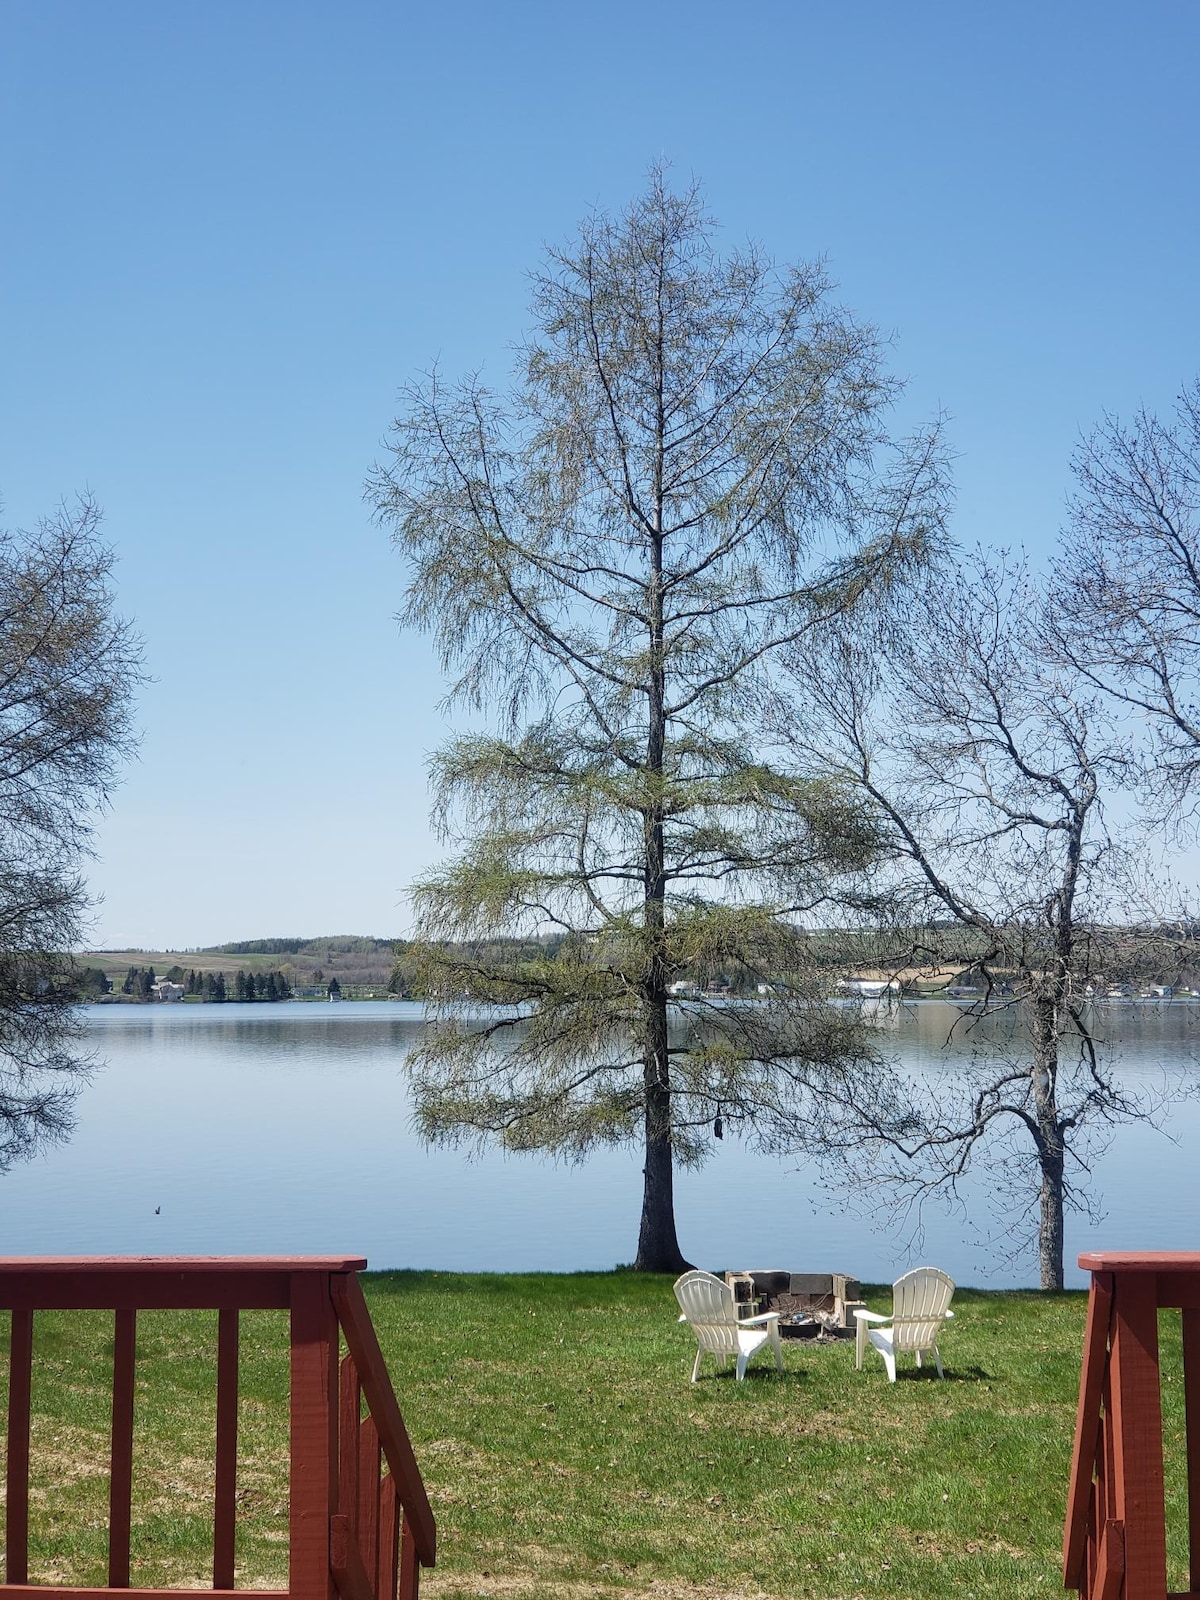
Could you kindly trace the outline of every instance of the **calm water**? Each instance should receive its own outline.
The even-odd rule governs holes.
[[[373,1266],[565,1270],[610,1267],[635,1253],[641,1173],[636,1153],[603,1153],[579,1168],[492,1153],[473,1161],[457,1151],[427,1151],[412,1135],[401,1064],[422,1023],[417,1005],[343,1005],[95,1007],[86,1012],[92,1041],[107,1064],[83,1094],[73,1140],[0,1179],[0,1253],[365,1253]],[[1035,1260],[986,1243],[993,1229],[985,1184],[970,1190],[969,1216],[927,1209],[923,1245],[874,1227],[811,1169],[762,1158],[728,1137],[705,1168],[677,1179],[677,1220],[684,1253],[702,1264],[842,1271],[870,1280],[887,1280],[918,1258],[934,1261],[962,1283],[1007,1286],[1036,1282]],[[1086,1247],[1200,1249],[1200,1194],[1193,1152],[1200,1148],[1200,1100],[1178,1101],[1162,1130],[1125,1126],[1095,1165],[1092,1188],[1102,1195],[1106,1217],[1096,1228],[1077,1217],[1068,1221],[1068,1260]],[[1115,1008],[1110,1022],[1125,1079],[1146,1092],[1200,1083],[1200,1014],[1179,1004]],[[924,1004],[883,1019],[904,1062],[934,1076],[955,1070],[943,1046],[953,1011],[946,1005]]]

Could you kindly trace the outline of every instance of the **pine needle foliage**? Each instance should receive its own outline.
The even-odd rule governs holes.
[[[937,435],[891,445],[883,421],[895,393],[875,333],[836,307],[820,267],[777,268],[755,247],[718,254],[714,226],[695,187],[677,193],[656,169],[644,194],[619,216],[593,215],[533,280],[532,324],[511,393],[501,398],[474,378],[450,388],[436,374],[411,389],[367,494],[408,565],[406,623],[434,635],[450,685],[448,703],[489,717],[489,729],[453,739],[433,761],[435,817],[458,853],[414,887],[435,1025],[411,1061],[418,1119],[430,1139],[479,1138],[581,1158],[598,1145],[640,1140],[647,1154],[637,1265],[650,1271],[680,1268],[672,1195],[673,1162],[702,1160],[717,1123],[768,1136],[772,1124],[800,1117],[808,1074],[844,1070],[869,1054],[852,1020],[827,1008],[805,930],[818,920],[832,881],[862,868],[878,841],[848,788],[785,776],[761,741],[759,708],[778,651],[830,618],[900,589],[938,543],[946,498]],[[561,934],[543,959],[496,960],[497,939]],[[708,996],[732,970],[755,1002]],[[682,999],[671,987],[694,979],[701,993]]]

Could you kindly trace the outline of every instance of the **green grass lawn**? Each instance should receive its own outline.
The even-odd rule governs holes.
[[[1085,1296],[958,1292],[943,1346],[946,1380],[909,1368],[892,1387],[877,1356],[856,1374],[852,1341],[830,1346],[786,1343],[783,1377],[760,1355],[742,1385],[707,1361],[699,1384],[688,1383],[696,1341],[677,1321],[670,1280],[621,1273],[562,1276],[396,1273],[369,1276],[366,1293],[438,1520],[440,1561],[424,1588],[437,1596],[580,1596],[641,1589],[668,1600],[680,1594],[810,1596],[820,1600],[1042,1595],[1060,1590],[1059,1552],[1083,1331]],[[139,1323],[134,1584],[209,1583],[215,1315],[143,1314]],[[104,1582],[111,1319],[99,1314],[39,1314],[35,1337],[31,1576],[45,1581]],[[286,1318],[275,1312],[243,1317],[239,1482],[239,1586],[284,1585],[287,1553]],[[1180,1362],[1177,1317],[1162,1316],[1173,1588],[1186,1589]],[[866,1296],[880,1310],[891,1304],[888,1292]]]

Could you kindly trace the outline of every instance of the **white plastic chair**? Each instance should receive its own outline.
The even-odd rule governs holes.
[[[922,1353],[932,1353],[939,1378],[944,1376],[937,1340],[941,1324],[955,1315],[948,1309],[955,1285],[945,1273],[930,1267],[921,1267],[904,1275],[893,1284],[893,1310],[890,1316],[856,1308],[856,1369],[861,1370],[868,1339],[884,1360],[890,1382],[896,1382],[896,1356],[901,1351],[914,1351],[917,1367],[922,1366]],[[869,1327],[871,1323],[889,1325],[885,1327]]]
[[[674,1283],[674,1291],[681,1309],[679,1321],[689,1323],[698,1340],[698,1349],[691,1377],[693,1383],[697,1381],[703,1354],[708,1353],[725,1362],[731,1354],[736,1357],[736,1378],[743,1381],[748,1359],[769,1342],[774,1349],[777,1369],[782,1373],[783,1365],[778,1313],[768,1313],[739,1320],[733,1290],[720,1279],[705,1271],[691,1269]]]

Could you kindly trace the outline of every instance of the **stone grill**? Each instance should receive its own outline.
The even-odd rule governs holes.
[[[780,1333],[783,1338],[838,1338],[852,1336],[855,1328],[853,1310],[861,1304],[859,1282],[843,1273],[795,1273],[779,1269],[726,1272],[725,1278],[732,1288],[739,1305],[746,1307],[745,1315],[774,1311],[780,1314]]]

